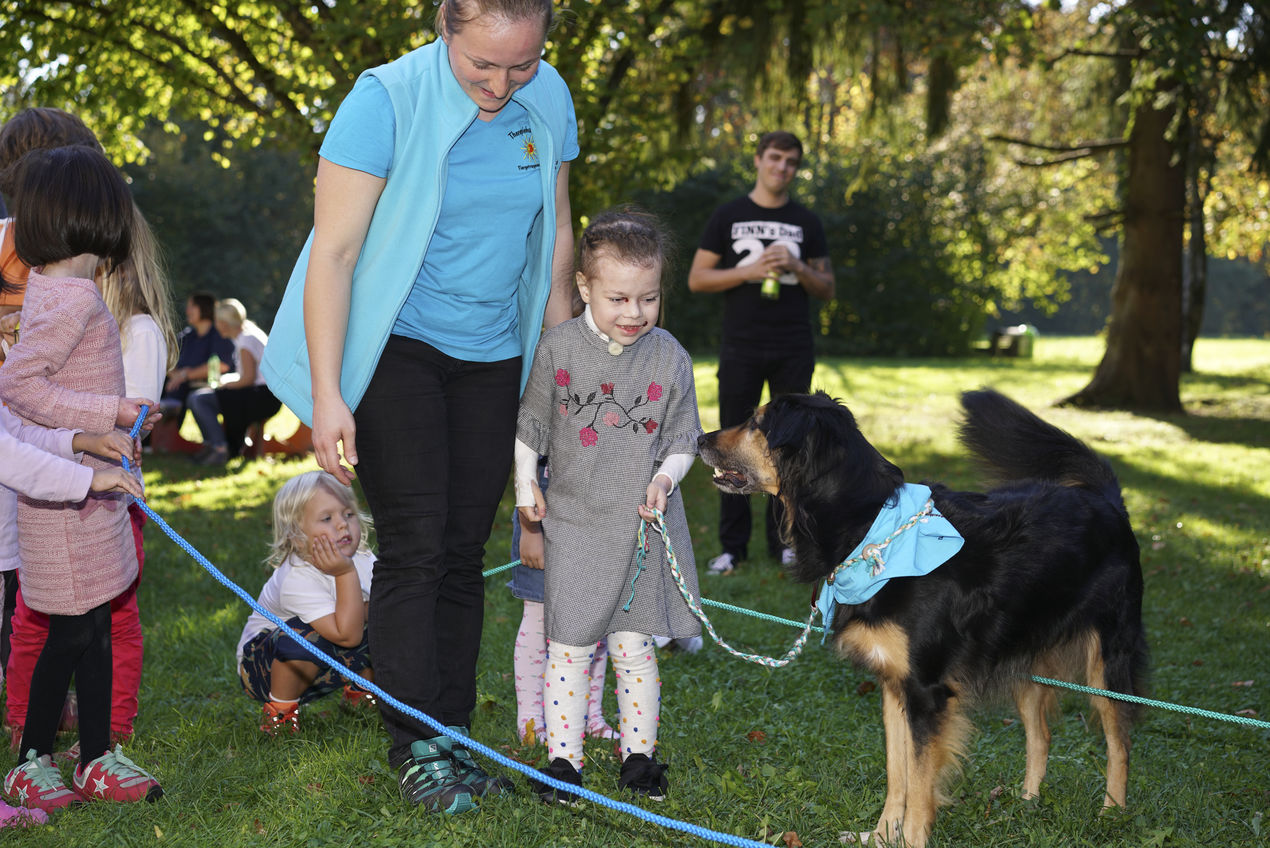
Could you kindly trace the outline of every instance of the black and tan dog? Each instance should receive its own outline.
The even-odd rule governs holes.
[[[1141,694],[1148,656],[1141,620],[1142,580],[1138,548],[1116,478],[1106,462],[1081,442],[993,390],[965,393],[961,441],[1001,485],[985,493],[956,491],[930,483],[928,514],[891,535],[896,539],[929,521],[951,526],[965,541],[948,557],[946,533],[930,543],[945,546],[942,564],[922,576],[885,578],[888,559],[901,543],[868,536],[909,490],[926,499],[926,490],[905,485],[903,474],[863,437],[850,411],[823,393],[780,396],[737,427],[704,435],[698,443],[703,460],[715,468],[715,486],[728,493],[769,493],[785,505],[785,534],[797,557],[788,570],[801,582],[822,582],[822,593],[833,593],[842,563],[865,546],[861,577],[876,592],[867,598],[839,597],[826,627],[837,650],[877,675],[882,691],[887,777],[886,801],[874,832],[857,835],[915,847],[927,843],[943,782],[963,749],[970,726],[964,712],[974,703],[994,694],[1013,695],[1027,737],[1023,796],[1036,797],[1045,774],[1050,740],[1046,714],[1057,704],[1053,689],[1031,681],[1033,675],[1078,682],[1118,693]],[[1125,805],[1133,706],[1121,700],[1092,696],[1107,741],[1106,807]]]

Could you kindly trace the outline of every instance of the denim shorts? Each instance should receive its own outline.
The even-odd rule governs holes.
[[[360,674],[370,667],[368,640],[364,629],[362,641],[358,645],[348,648],[336,645],[323,638],[316,630],[296,617],[286,621],[287,625],[308,642],[336,661],[335,666],[323,663],[296,642],[280,628],[260,632],[244,646],[242,662],[240,666],[240,678],[249,697],[262,702],[270,700],[272,664],[277,660],[287,661],[302,660],[319,663],[320,672],[299,699],[300,704],[305,704],[344,687],[345,680],[339,669],[346,669]]]

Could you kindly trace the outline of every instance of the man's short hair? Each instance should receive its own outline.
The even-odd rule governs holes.
[[[798,137],[788,131],[778,130],[765,133],[760,138],[757,146],[756,155],[761,157],[768,148],[775,148],[783,151],[796,150],[800,161],[803,157],[803,146]]]

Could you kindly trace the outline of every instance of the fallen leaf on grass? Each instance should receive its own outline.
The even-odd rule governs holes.
[[[858,685],[855,691],[858,696],[864,696],[876,690],[876,683],[872,680],[865,680]]]
[[[1252,708],[1247,708],[1245,709],[1236,711],[1236,715],[1252,718],[1256,718],[1258,714],[1256,710]]]
[[[763,743],[766,741],[766,733],[760,730],[752,730],[747,735],[747,739],[752,742]]]
[[[259,819],[254,819],[254,829],[256,834],[263,835],[267,832],[265,828]]]
[[[1236,681],[1232,682],[1231,686],[1237,688],[1244,687],[1252,687],[1256,681],[1252,680],[1244,680],[1242,681]]]

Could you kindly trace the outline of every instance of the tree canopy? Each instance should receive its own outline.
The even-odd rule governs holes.
[[[1116,2],[1001,0],[572,0],[557,3],[560,19],[545,52],[573,90],[583,154],[571,172],[575,210],[582,218],[612,203],[639,198],[673,221],[687,256],[712,205],[749,187],[752,144],[760,131],[780,126],[800,134],[809,154],[795,193],[827,219],[840,295],[819,314],[822,347],[849,352],[940,353],[963,351],[990,314],[1027,303],[1052,310],[1065,296],[1068,273],[1094,271],[1110,260],[1104,238],[1121,235],[1119,291],[1158,294],[1158,279],[1123,274],[1136,255],[1130,227],[1142,210],[1128,189],[1148,129],[1168,168],[1180,168],[1181,204],[1143,232],[1148,255],[1170,217],[1196,222],[1177,232],[1177,248],[1265,262],[1270,229],[1270,186],[1261,167],[1270,157],[1270,28],[1261,5],[1237,0],[1120,0]],[[298,175],[265,179],[273,200],[238,203],[241,209],[278,209],[280,185],[302,194],[323,130],[359,73],[431,40],[436,1],[400,0],[223,3],[206,0],[136,0],[129,2],[10,0],[0,6],[0,46],[11,60],[0,71],[0,119],[23,105],[59,105],[79,113],[148,192],[148,204],[163,206],[173,234],[199,231],[153,179],[193,154],[233,168],[233,178],[212,193],[254,190],[246,174],[283,169],[289,150]],[[689,332],[708,334],[713,299],[685,297],[674,306]],[[1184,301],[1170,290],[1151,311],[1130,297],[1122,326],[1142,328]],[[283,245],[259,249],[284,265],[296,225],[288,214]],[[257,305],[268,310],[277,285],[270,282]],[[210,181],[216,172],[187,162],[189,172]],[[215,274],[202,259],[188,264],[192,274]]]

